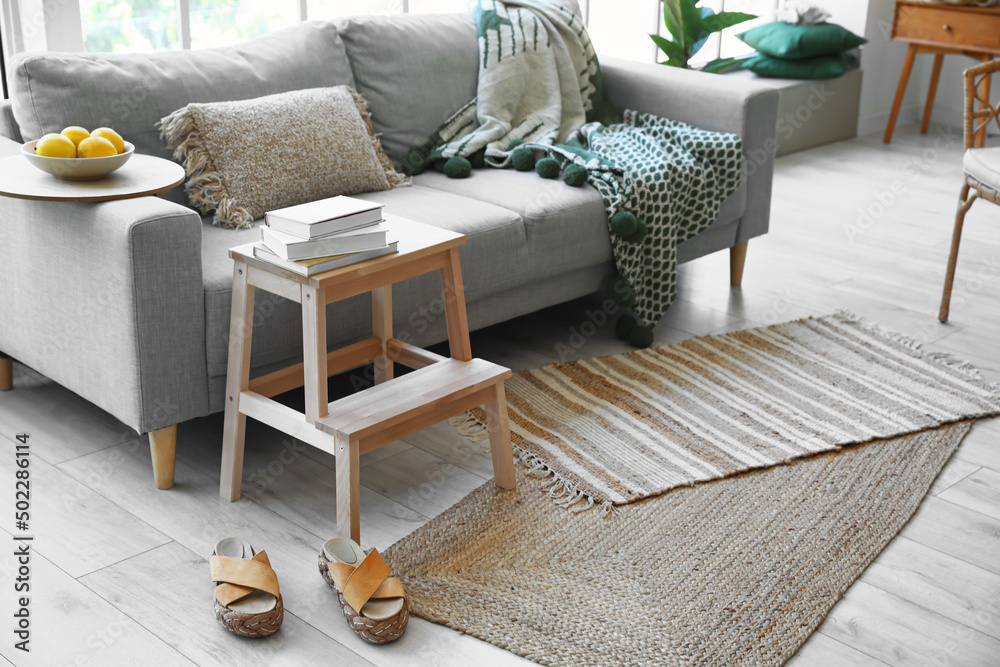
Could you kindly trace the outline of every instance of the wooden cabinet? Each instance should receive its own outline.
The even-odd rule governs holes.
[[[891,36],[893,40],[910,43],[884,139],[885,144],[890,142],[896,121],[915,58],[918,53],[930,53],[935,57],[921,131],[927,133],[936,90],[944,56],[950,54],[961,54],[987,62],[1000,53],[1000,7],[956,6],[899,0],[895,5]],[[984,83],[984,95],[989,96],[989,78]],[[977,137],[980,145],[983,137]]]
[[[995,55],[1000,49],[1000,8],[965,7],[906,2],[896,2],[892,39],[933,46],[954,46],[963,51],[972,51]]]

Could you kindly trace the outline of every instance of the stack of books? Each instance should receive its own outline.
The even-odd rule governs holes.
[[[345,196],[338,196],[308,203],[267,212],[261,230],[261,241],[254,244],[254,256],[299,274],[309,276],[365,260],[396,252],[398,243],[387,238],[389,227],[382,215],[383,205]]]

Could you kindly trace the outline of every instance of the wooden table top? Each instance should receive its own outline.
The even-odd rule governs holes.
[[[386,213],[385,219],[389,226],[388,239],[398,241],[397,252],[306,277],[253,257],[253,243],[230,248],[230,257],[262,270],[284,277],[295,282],[324,288],[354,281],[362,281],[377,274],[391,274],[405,266],[436,256],[465,243],[466,237],[460,233],[422,223]],[[412,273],[404,269],[401,274]]]
[[[162,193],[180,184],[185,178],[184,169],[178,164],[162,158],[141,154],[134,154],[126,164],[105,178],[91,181],[69,181],[61,180],[34,167],[21,155],[0,158],[0,195],[24,199],[45,201],[96,202],[131,198]]]

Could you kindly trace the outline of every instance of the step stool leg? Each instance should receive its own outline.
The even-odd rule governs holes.
[[[449,260],[447,265],[440,270],[445,307],[448,337],[451,357],[463,361],[470,361],[472,357],[464,291],[458,248],[450,248],[449,253]]]
[[[240,498],[244,452],[244,443],[246,416],[239,410],[240,392],[249,388],[249,373],[252,336],[255,288],[247,282],[247,267],[245,263],[236,260],[234,268],[226,389],[225,415],[220,483],[220,496],[234,502]]]
[[[394,368],[393,361],[387,356],[388,342],[393,336],[392,301],[392,285],[386,285],[371,291],[372,307],[373,335],[382,340],[382,355],[374,360],[374,378],[376,385],[394,378]]]
[[[498,486],[511,490],[516,488],[515,477],[504,384],[501,382],[495,385],[495,397],[484,405],[490,442],[495,481]]]
[[[336,483],[337,505],[337,528],[339,536],[348,537],[360,544],[360,515],[359,442],[338,440],[336,444]]]
[[[302,285],[301,290],[302,323],[303,333],[303,358],[305,409],[306,418],[311,424],[328,415],[328,387],[326,297],[326,290],[314,288],[308,285]]]

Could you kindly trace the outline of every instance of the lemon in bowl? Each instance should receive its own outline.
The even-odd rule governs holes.
[[[80,136],[77,132],[79,146],[75,145],[73,139],[65,134],[49,134],[36,141],[31,141],[22,145],[21,152],[33,166],[62,180],[95,180],[104,178],[124,165],[131,157],[134,151],[134,145],[122,140],[121,151],[105,136],[94,136],[93,132],[86,136]],[[80,129],[84,128],[67,128],[67,130]]]
[[[73,142],[75,146],[79,146],[80,142],[90,136],[90,133],[85,128],[78,126],[68,126],[70,127],[64,128],[60,134],[68,138]]]

